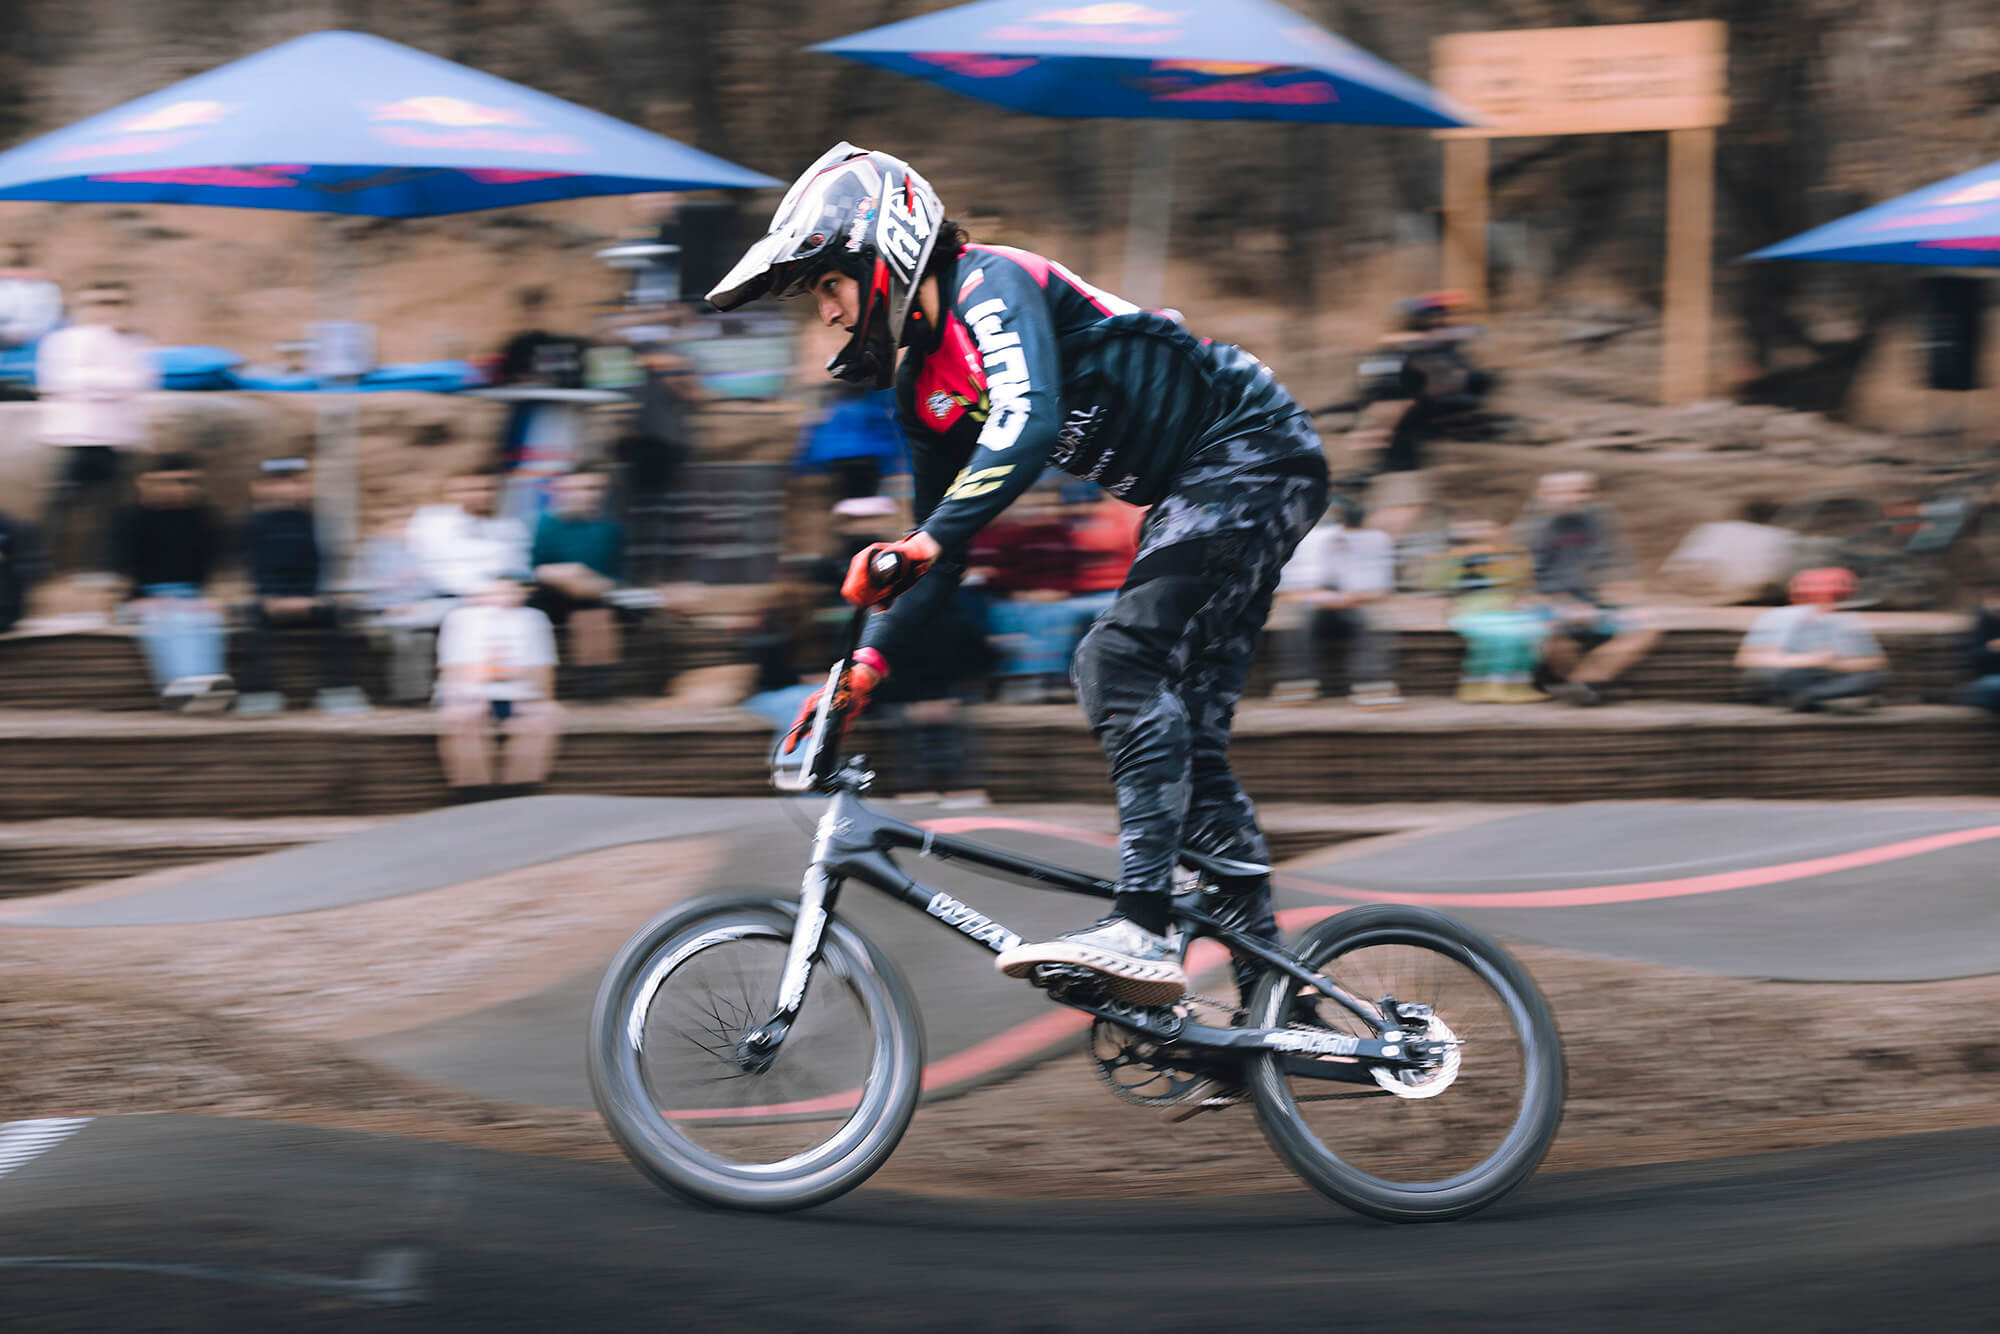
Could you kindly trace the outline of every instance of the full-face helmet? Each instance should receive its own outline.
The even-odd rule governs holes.
[[[902,344],[919,282],[933,253],[944,219],[943,208],[929,184],[902,160],[842,142],[827,152],[793,184],[774,214],[769,230],[707,296],[712,305],[726,311],[763,296],[792,296],[804,291],[830,267],[855,279],[861,288],[858,317],[849,341],[827,366],[835,377],[885,388],[892,382],[897,348]]]

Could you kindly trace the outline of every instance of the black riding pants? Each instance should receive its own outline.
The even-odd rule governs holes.
[[[1250,800],[1229,768],[1227,750],[1234,709],[1244,687],[1283,565],[1326,506],[1328,479],[1315,442],[1311,455],[1289,448],[1269,464],[1192,469],[1148,517],[1130,573],[1114,604],[1092,625],[1077,650],[1073,670],[1077,695],[1108,758],[1120,812],[1119,910],[1156,930],[1162,926],[1179,848],[1261,862],[1269,855]],[[1309,428],[1288,425],[1279,440],[1311,439]],[[1268,885],[1263,887],[1260,917],[1269,919]]]

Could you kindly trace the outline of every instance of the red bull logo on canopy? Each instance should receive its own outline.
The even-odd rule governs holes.
[[[490,107],[452,96],[417,96],[370,106],[371,119],[416,122],[450,128],[477,128],[500,127],[533,128],[542,123],[520,111]]]
[[[371,128],[374,137],[398,147],[429,150],[461,150],[568,155],[588,154],[588,147],[568,134],[520,132],[540,128],[544,123],[518,110],[485,105],[449,95],[425,95],[404,98],[393,102],[362,104],[373,121],[399,122]]]
[[[214,125],[226,118],[236,109],[221,102],[209,100],[188,100],[174,103],[121,122],[115,127],[121,132],[135,134],[164,133]]]
[[[1159,9],[1142,3],[1098,3],[1069,8],[1053,8],[1031,14],[1025,21],[998,26],[986,35],[993,40],[1092,42],[1134,45],[1170,40],[1183,35],[1182,24],[1189,11]]]

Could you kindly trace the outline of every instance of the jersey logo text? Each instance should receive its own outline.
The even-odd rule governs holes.
[[[1028,423],[1029,411],[1026,397],[1032,388],[1019,335],[1003,327],[1002,318],[1008,310],[1004,301],[995,297],[968,311],[965,315],[981,354],[990,402],[988,419],[979,437],[979,446],[997,453],[1015,444]]]

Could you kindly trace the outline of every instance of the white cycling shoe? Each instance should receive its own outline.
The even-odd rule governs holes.
[[[1029,978],[1037,966],[1047,964],[1081,967],[1103,976],[1105,992],[1118,999],[1142,1006],[1163,1006],[1181,998],[1188,989],[1188,977],[1180,961],[1182,938],[1178,931],[1163,935],[1146,930],[1123,916],[1113,915],[1082,930],[1071,932],[1046,942],[1025,943],[1005,951],[996,957],[996,967],[1009,977]]]

